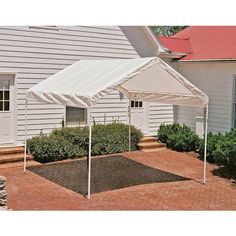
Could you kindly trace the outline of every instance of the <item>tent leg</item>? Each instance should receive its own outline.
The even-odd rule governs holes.
[[[128,109],[128,118],[129,132],[129,138],[128,136],[129,140],[129,153],[131,150],[131,101],[130,98],[128,102],[129,102]]]
[[[89,118],[89,147],[88,162],[88,193],[87,198],[90,199],[91,181],[91,151],[92,135],[92,126]],[[89,109],[89,117],[91,113],[91,109]]]
[[[27,154],[27,127],[28,119],[27,115],[28,109],[28,102],[26,97],[25,108],[25,133],[24,148],[24,173],[26,173],[26,166],[27,162],[26,164],[27,160],[26,156]]]
[[[207,139],[208,127],[207,129],[208,121],[208,104],[205,110],[205,136],[204,151],[204,171],[203,180],[203,184],[206,184],[206,167],[207,163],[206,163],[207,147]]]

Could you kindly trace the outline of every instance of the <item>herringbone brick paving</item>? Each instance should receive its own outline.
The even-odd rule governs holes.
[[[236,210],[236,189],[229,180],[213,175],[212,171],[215,167],[212,165],[208,164],[207,169],[207,185],[201,184],[203,172],[203,162],[187,154],[168,150],[159,150],[161,151],[151,153],[135,152],[121,154],[126,157],[152,167],[191,179],[190,181],[183,181],[147,184],[134,186],[121,189],[92,194],[89,201],[81,195],[58,185],[29,171],[23,175],[22,167],[0,168],[0,175],[7,177],[8,207],[14,210]]]

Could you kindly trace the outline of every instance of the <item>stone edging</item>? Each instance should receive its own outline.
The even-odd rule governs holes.
[[[6,184],[6,178],[2,176],[0,176],[0,210],[5,210],[7,207],[7,199]]]

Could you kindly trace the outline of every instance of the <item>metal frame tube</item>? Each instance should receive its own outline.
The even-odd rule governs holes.
[[[24,142],[25,140],[24,145],[24,173],[26,173],[27,157],[26,158],[27,154],[27,131],[28,127],[26,126],[28,126],[27,122],[28,124],[28,119],[27,115],[28,111],[28,102],[26,97],[25,106],[25,138]]]
[[[91,152],[92,136],[92,132],[91,117],[91,108],[89,108],[89,121],[88,119],[89,125],[89,146],[88,161],[88,193],[87,198],[90,199],[91,185]]]
[[[129,98],[128,103],[129,101],[128,108],[128,118],[129,132],[129,138],[128,136],[129,142],[129,153],[131,150],[131,101]]]
[[[204,150],[204,169],[203,180],[203,184],[206,184],[206,171],[207,165],[206,161],[207,151],[207,140],[208,126],[207,128],[208,124],[208,103],[207,106],[205,109],[205,132],[204,136],[205,134]]]

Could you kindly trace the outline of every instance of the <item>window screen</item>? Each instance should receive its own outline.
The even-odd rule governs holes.
[[[85,108],[66,107],[66,125],[69,126],[75,126],[86,125],[87,123],[87,112]]]

